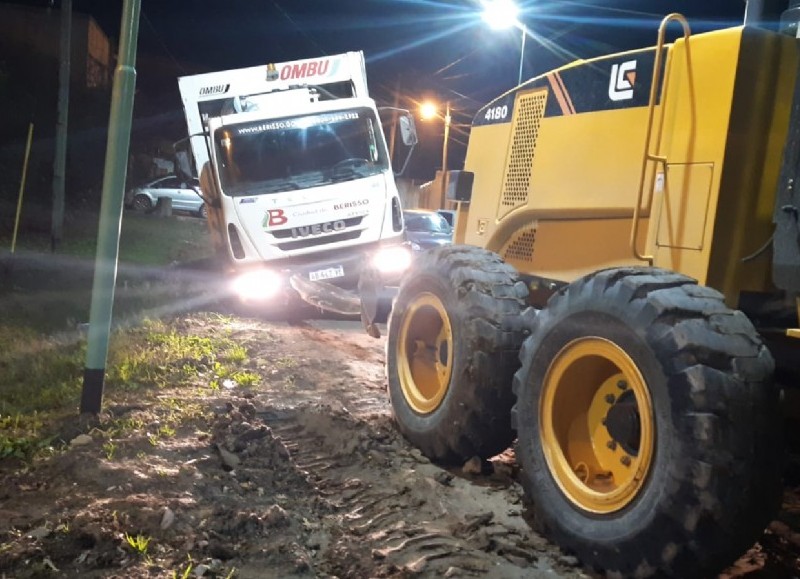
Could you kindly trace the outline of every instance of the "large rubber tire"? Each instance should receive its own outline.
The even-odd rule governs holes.
[[[394,414],[399,430],[430,459],[445,463],[460,463],[474,456],[488,458],[508,448],[513,441],[510,414],[512,403],[511,380],[519,365],[518,353],[526,331],[521,314],[528,291],[515,270],[494,253],[469,246],[447,246],[420,253],[402,280],[389,321],[387,344],[387,383]]]
[[[772,385],[773,360],[749,320],[742,313],[727,308],[720,293],[698,285],[689,277],[651,268],[608,269],[576,281],[552,297],[534,321],[520,354],[522,366],[513,379],[517,402],[511,416],[518,433],[517,459],[522,467],[521,482],[534,507],[536,521],[541,531],[590,567],[625,577],[671,576],[684,578],[714,576],[755,542],[779,507],[781,496],[781,421],[778,389]],[[567,496],[572,483],[554,468],[573,432],[545,448],[547,425],[571,415],[569,404],[580,404],[575,392],[593,379],[589,373],[576,373],[577,380],[556,382],[556,366],[569,363],[569,353],[586,341],[623,350],[635,366],[651,404],[652,453],[643,478],[632,483],[633,494],[609,512],[589,512],[580,495]],[[570,386],[568,406],[549,405],[545,390]],[[642,434],[646,419],[638,407]],[[637,461],[647,451],[638,447]]]

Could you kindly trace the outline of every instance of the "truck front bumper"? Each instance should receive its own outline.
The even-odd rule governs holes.
[[[410,246],[404,243],[394,244],[375,245],[346,252],[334,252],[330,254],[297,260],[284,260],[278,263],[268,263],[237,272],[232,285],[233,292],[243,301],[255,304],[262,302],[273,306],[280,305],[291,308],[291,302],[298,296],[304,301],[321,309],[347,315],[362,315],[362,302],[360,291],[364,286],[370,290],[368,300],[371,305],[376,291],[389,303],[396,292],[400,277],[410,264],[412,255]],[[365,285],[362,281],[365,275],[370,282]],[[372,290],[380,285],[381,290]]]

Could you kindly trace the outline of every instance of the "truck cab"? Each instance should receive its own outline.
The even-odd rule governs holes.
[[[411,258],[403,239],[403,222],[399,196],[378,110],[367,91],[362,52],[308,60],[180,78],[179,83],[183,97],[194,157],[200,174],[201,188],[209,200],[209,225],[216,252],[235,274],[233,288],[247,300],[263,300],[288,291],[290,286],[303,296],[321,291],[354,290],[365,267],[376,268],[388,277],[399,276]],[[406,141],[414,145],[413,126]]]

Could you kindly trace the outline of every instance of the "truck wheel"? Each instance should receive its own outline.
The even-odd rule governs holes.
[[[514,439],[509,417],[512,403],[511,380],[519,365],[518,351],[525,334],[521,314],[528,291],[512,267],[504,263],[496,254],[474,247],[448,246],[420,254],[403,279],[389,320],[387,344],[387,377],[389,393],[398,429],[430,459],[452,463],[476,456],[487,458],[505,450]]]
[[[719,292],[699,286],[689,277],[650,268],[609,269],[583,278],[553,296],[534,321],[520,354],[522,366],[513,379],[517,402],[511,414],[518,435],[517,458],[522,468],[522,483],[542,531],[589,566],[623,576],[709,577],[734,560],[754,543],[777,510],[781,496],[781,440],[778,390],[772,384],[773,360],[747,317],[726,307]]]

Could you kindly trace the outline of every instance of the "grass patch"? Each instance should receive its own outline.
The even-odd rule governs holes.
[[[141,534],[133,535],[126,533],[125,535],[125,539],[130,548],[136,553],[144,557],[147,553],[148,547],[152,538]]]
[[[161,265],[170,263],[191,261],[211,256],[206,220],[188,217],[159,218],[125,211],[120,241],[120,262],[148,265]]]
[[[191,386],[208,379],[208,385],[221,379],[231,379],[242,385],[254,385],[259,376],[240,369],[241,364],[247,360],[247,350],[226,336],[203,336],[180,333],[161,321],[147,321],[140,327],[131,329],[120,335],[110,355],[112,362],[107,381],[109,385],[115,386],[122,390],[132,391],[144,386]]]
[[[0,417],[51,411],[63,407],[71,401],[77,400],[80,390],[85,358],[85,343],[64,344],[53,340],[42,339],[31,333],[19,333],[16,339],[11,339],[18,329],[13,327],[0,326],[0,343],[6,346],[0,348],[0,366],[3,370],[0,374]]]
[[[49,447],[51,439],[43,435],[41,431],[43,425],[42,418],[39,413],[35,412],[29,415],[18,414],[14,416],[0,417],[0,458],[15,458],[24,460],[41,452]]]
[[[96,214],[72,211],[65,225],[63,241],[56,254],[50,253],[50,229],[40,225],[21,231],[17,244],[17,254],[13,259],[3,252],[10,248],[11,233],[0,228],[0,321],[21,328],[33,328],[47,333],[75,329],[77,323],[88,322],[94,272],[98,218]],[[138,316],[141,311],[175,304],[177,297],[169,288],[154,283],[167,265],[207,260],[212,254],[205,220],[185,216],[157,217],[126,211],[123,218],[119,250],[119,266],[114,307],[114,321]]]
[[[50,255],[49,208],[23,207],[23,221],[17,240],[17,255],[10,270],[0,270],[0,457],[28,459],[48,449],[52,439],[43,424],[52,429],[61,418],[77,413],[86,356],[86,337],[78,331],[79,323],[88,322],[99,219],[96,211],[67,210],[63,238],[56,255]],[[110,339],[106,383],[106,399],[140,389],[187,386],[209,388],[218,364],[225,376],[237,374],[248,353],[225,336],[221,338],[180,334],[160,322],[146,322],[141,326],[114,331]],[[206,220],[177,215],[165,218],[124,211],[119,248],[120,268],[114,307],[114,322],[128,319],[139,320],[146,309],[168,306],[187,297],[175,288],[164,289],[148,281],[149,272],[164,265],[206,259],[211,255]],[[0,251],[11,249],[11,229],[0,219]],[[110,440],[103,450],[109,461],[120,451]],[[113,425],[117,429],[132,429],[143,426],[134,423]],[[172,416],[186,416],[172,409]],[[166,429],[159,437],[169,436]]]
[[[119,260],[123,263],[146,265],[164,265],[177,261],[182,262],[209,257],[211,253],[206,220],[177,214],[170,217],[156,217],[125,209],[122,220],[119,247]],[[65,218],[62,242],[58,248],[58,253],[93,260],[95,256],[100,215],[95,210],[82,211],[68,211]],[[51,244],[49,224],[50,210],[32,205],[24,211],[32,213],[31,218],[23,223],[17,238],[16,251],[51,252]],[[10,250],[12,229],[3,227],[0,231],[0,247]]]
[[[37,338],[33,333],[12,342],[6,329],[0,328],[0,359],[0,446],[0,458],[11,456],[27,460],[49,447],[52,434],[45,431],[43,424],[49,423],[58,415],[76,412],[80,396],[85,358],[85,340],[70,344]],[[107,399],[135,391],[154,398],[162,388],[186,388],[194,391],[219,387],[223,380],[231,380],[238,385],[252,385],[258,382],[260,376],[240,368],[247,360],[247,351],[226,335],[210,335],[180,334],[164,321],[147,321],[140,326],[115,332],[111,337],[105,385]],[[150,433],[154,446],[160,440],[173,437],[178,427],[186,421],[204,416],[200,405],[170,395],[158,403],[158,411],[164,418],[159,429]],[[130,417],[109,423],[105,429],[110,440],[131,431],[142,431],[145,426],[139,419]],[[119,449],[110,441],[103,448],[107,459],[112,460]]]

